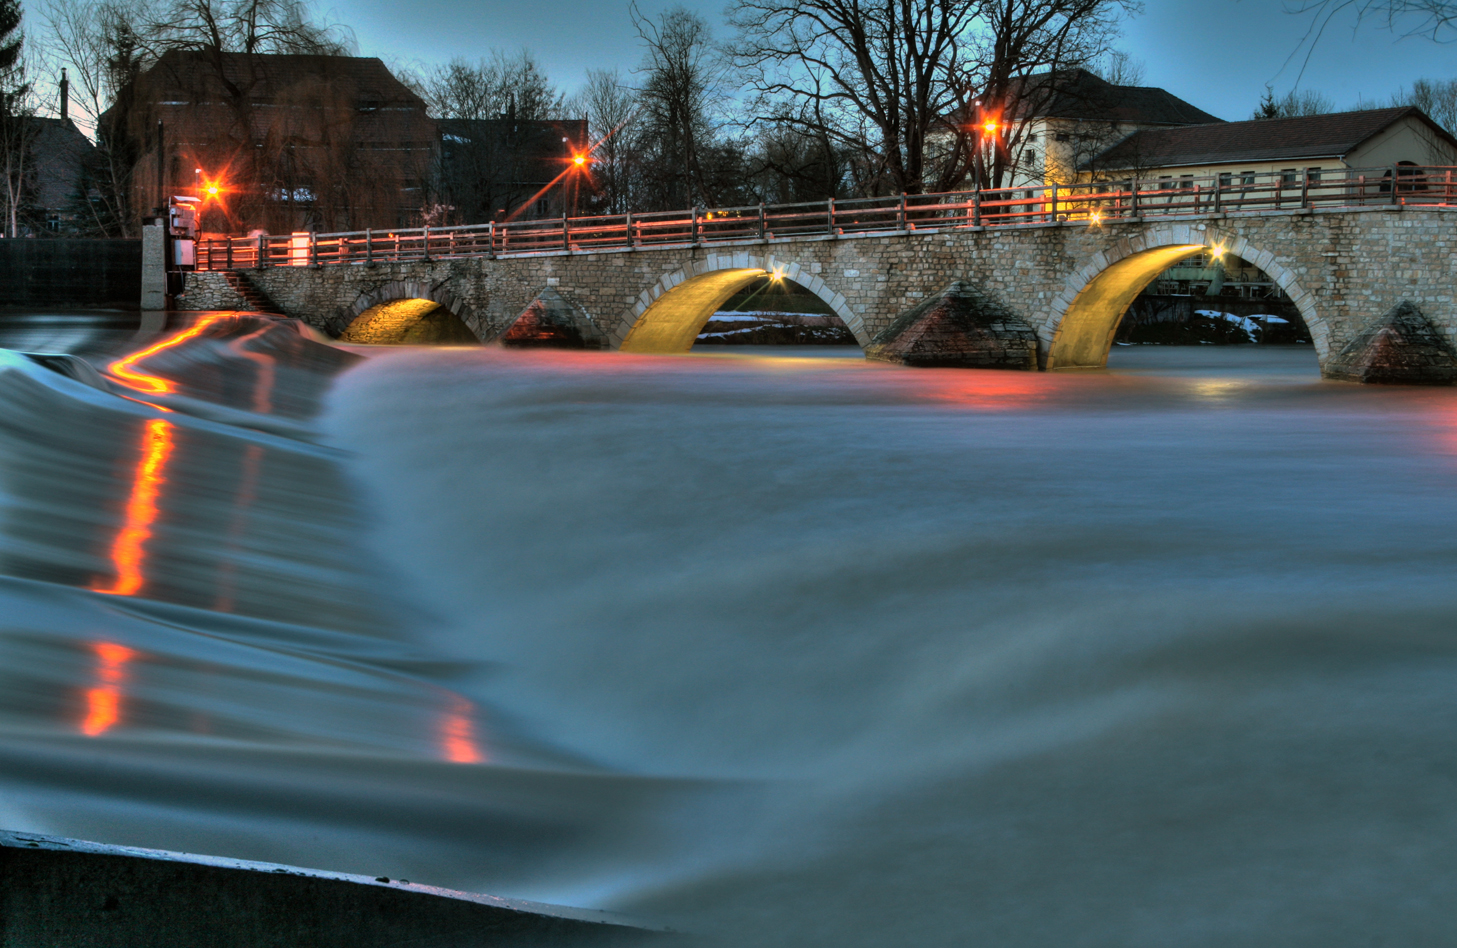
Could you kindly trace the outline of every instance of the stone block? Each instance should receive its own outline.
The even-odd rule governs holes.
[[[1022,319],[982,288],[966,281],[957,281],[901,315],[873,337],[866,349],[866,358],[918,367],[951,367],[1007,369],[1034,371],[1038,368],[1036,332]]]
[[[1450,385],[1457,383],[1457,354],[1425,317],[1414,302],[1403,301],[1360,332],[1333,358],[1323,368],[1323,375],[1328,378],[1373,384]]]

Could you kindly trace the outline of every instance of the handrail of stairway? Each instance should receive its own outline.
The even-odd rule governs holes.
[[[206,239],[198,243],[197,266],[200,270],[258,269],[276,266],[359,265],[468,257],[496,257],[806,239],[963,228],[1066,224],[1098,226],[1110,221],[1193,215],[1236,215],[1369,206],[1457,206],[1457,166],[1394,165],[1380,168],[1328,170],[1301,169],[1194,176],[1163,174],[1153,180],[1119,180],[779,204],[621,214],[448,226]]]

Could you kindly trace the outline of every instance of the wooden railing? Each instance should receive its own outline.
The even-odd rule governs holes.
[[[1300,171],[1114,181],[727,208],[520,221],[474,225],[212,239],[198,242],[197,267],[201,270],[253,269],[277,266],[312,266],[625,249],[643,249],[976,227],[1030,225],[1066,221],[1096,226],[1106,221],[1204,214],[1249,214],[1300,209],[1398,205],[1451,206],[1457,203],[1457,168],[1398,165],[1385,168],[1328,170],[1316,176]]]

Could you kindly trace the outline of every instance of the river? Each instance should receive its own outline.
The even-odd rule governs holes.
[[[1037,374],[908,369],[865,363],[854,349],[815,354],[705,352],[677,358],[479,348],[334,350],[279,324],[223,316],[138,343],[119,325],[8,317],[0,341],[12,350],[80,353],[100,368],[144,344],[161,347],[116,369],[106,392],[9,350],[0,361],[0,827],[280,862],[634,913],[735,946],[1309,946],[1449,944],[1457,885],[1457,391],[1322,383],[1310,347],[1119,347],[1106,372]]]

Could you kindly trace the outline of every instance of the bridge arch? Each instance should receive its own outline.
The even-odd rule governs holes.
[[[1309,329],[1319,363],[1324,365],[1330,353],[1330,328],[1316,309],[1314,296],[1301,286],[1294,273],[1277,262],[1273,254],[1253,246],[1243,236],[1207,225],[1184,224],[1180,225],[1148,226],[1094,255],[1087,264],[1067,279],[1038,333],[1047,351],[1047,369],[1104,367],[1116,328],[1134,299],[1164,270],[1186,256],[1214,247],[1222,247],[1230,255],[1248,261],[1263,270],[1290,297]]]
[[[434,341],[460,344],[481,341],[479,330],[468,305],[453,294],[446,285],[405,280],[388,282],[363,293],[340,313],[337,337],[344,341],[394,343]],[[444,338],[414,339],[411,335],[440,336]]]
[[[863,349],[871,339],[860,316],[852,311],[842,294],[835,291],[818,276],[796,263],[770,255],[743,253],[711,253],[685,267],[665,275],[638,297],[611,337],[612,347],[626,352],[649,353],[686,353],[716,310],[741,289],[770,273],[795,283],[815,294],[844,322]]]

